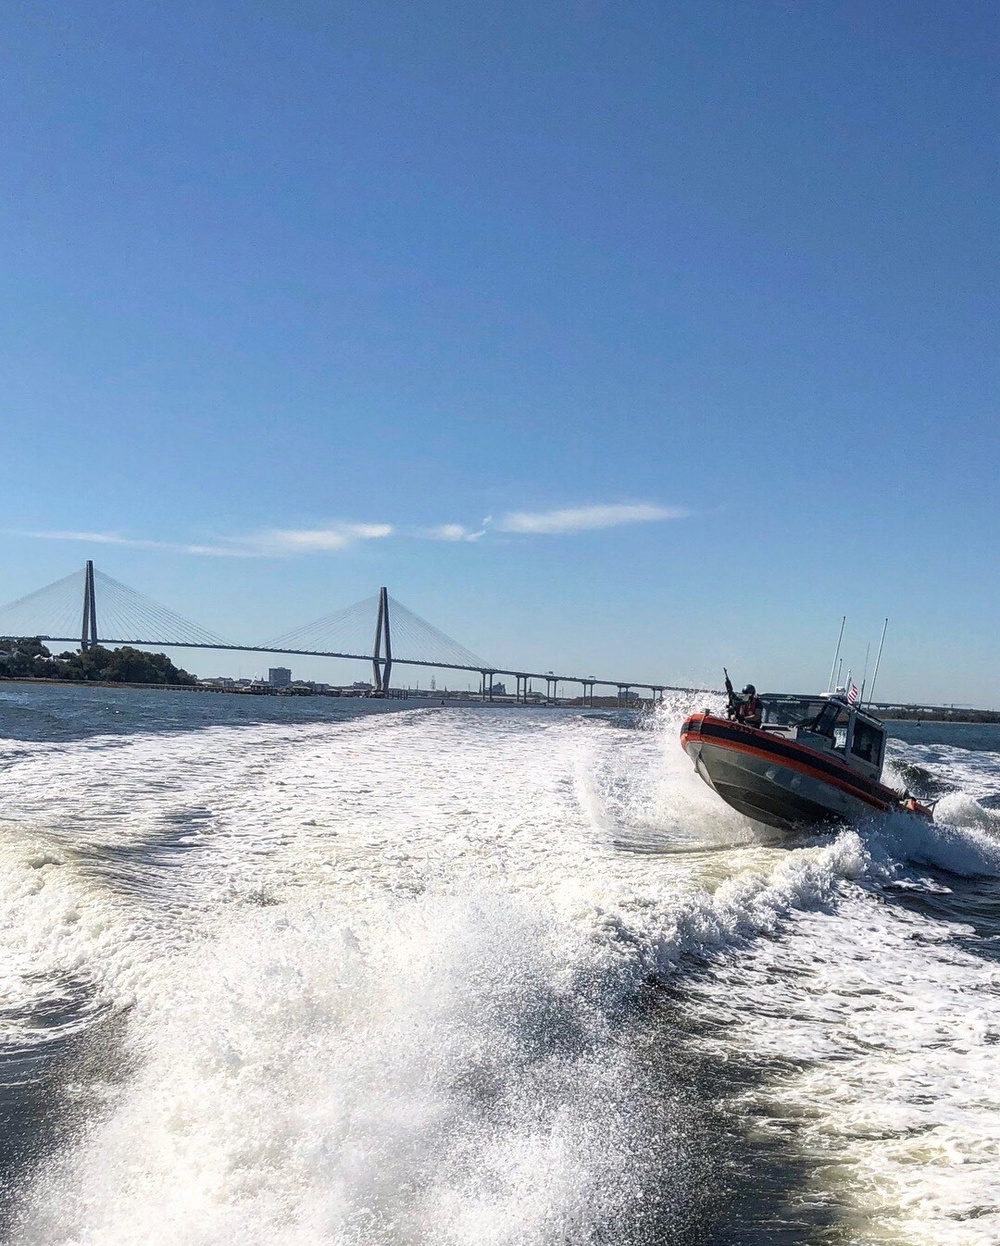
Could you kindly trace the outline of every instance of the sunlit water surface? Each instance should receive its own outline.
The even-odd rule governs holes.
[[[687,705],[678,700],[649,715],[490,708],[401,708],[356,701],[271,699],[0,684],[0,1060],[0,1230],[7,1242],[37,1246],[231,1246],[745,1243],[998,1243],[1000,1225],[1000,729],[901,725],[887,776],[939,801],[935,827],[900,815],[785,845],[728,809],[696,778],[676,739]]]

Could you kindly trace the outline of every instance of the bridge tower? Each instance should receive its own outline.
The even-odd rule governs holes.
[[[392,663],[389,600],[387,588],[383,586],[379,591],[377,618],[373,652],[374,691],[387,695],[389,691]]]
[[[96,614],[96,603],[93,560],[87,560],[85,570],[83,608],[81,635],[81,650],[85,651],[90,648],[98,645],[98,640]]]

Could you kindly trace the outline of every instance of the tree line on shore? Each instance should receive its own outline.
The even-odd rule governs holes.
[[[910,709],[895,708],[889,710],[881,711],[877,709],[874,711],[882,720],[929,722],[996,723],[1000,723],[1000,711],[964,708]]]
[[[40,638],[0,637],[0,678],[35,678],[80,681],[172,685],[194,685],[197,677],[174,665],[165,654],[144,652],[128,645],[111,650],[97,644],[85,650],[67,651],[54,657]]]

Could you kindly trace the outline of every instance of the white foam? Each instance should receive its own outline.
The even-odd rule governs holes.
[[[855,850],[831,847],[796,854],[773,869],[729,880],[710,894],[645,884],[630,860],[616,878],[615,858],[564,826],[554,832],[572,852],[575,874],[557,852],[533,861],[524,848],[492,879],[480,856],[456,880],[431,869],[420,892],[387,888],[383,860],[379,880],[312,887],[274,907],[228,906],[191,949],[168,956],[137,999],[128,1039],[140,1072],[122,1091],[109,1119],[54,1168],[39,1187],[18,1239],[25,1242],[301,1242],[318,1240],[508,1242],[583,1240],[600,1222],[626,1220],[651,1192],[648,1161],[685,1183],[684,1144],[661,1133],[654,1153],[646,1137],[654,1100],[640,1101],[621,1011],[650,974],[670,975],[685,952],[719,955],[778,925],[797,905],[830,902],[840,875],[858,869]],[[557,742],[575,752],[578,726],[553,732],[544,755],[559,777],[567,771],[554,761]],[[409,853],[394,862],[407,875],[428,850],[414,830]],[[529,812],[521,804],[506,837],[516,839]],[[558,805],[565,795],[558,780],[547,793]]]
[[[997,819],[969,797],[957,795],[940,801],[933,824],[915,816],[896,814],[875,821],[866,831],[866,840],[878,863],[890,873],[911,864],[927,865],[966,877],[982,876],[993,877],[1000,875],[1000,841],[992,832]],[[977,819],[973,809],[984,815]]]
[[[806,911],[795,920],[795,938],[780,945],[757,944],[739,967],[727,966],[704,988],[702,1006],[717,1027],[721,1008],[728,1022],[727,1039],[780,1066],[734,1108],[748,1110],[810,1159],[815,1174],[804,1196],[826,1204],[860,1242],[896,1241],[937,1246],[995,1242],[1000,1235],[1000,1092],[997,1088],[997,1043],[1000,1038],[1000,967],[954,946],[955,928],[858,896],[842,901],[834,918]],[[775,1009],[774,975],[781,976],[781,1008]]]
[[[927,744],[890,740],[888,761],[890,770],[897,760],[921,767],[957,786],[965,794],[978,798],[994,796],[1000,791],[1000,752],[985,750],[971,750],[943,743]]]
[[[893,999],[915,1001],[925,963],[938,983],[933,1003],[949,1035],[971,1021],[972,989],[948,999],[946,971],[967,974],[972,958],[952,953],[943,927],[924,948],[925,926],[880,904],[862,888],[909,878],[907,859],[971,874],[995,872],[994,840],[981,827],[930,827],[903,817],[788,851],[759,841],[695,779],[675,740],[682,705],[663,710],[653,731],[620,731],[600,721],[541,714],[412,713],[343,726],[252,727],[25,750],[12,770],[5,849],[21,899],[4,940],[47,951],[43,972],[85,975],[109,1005],[132,1004],[126,1045],[136,1073],[109,1095],[106,1113],[37,1180],[15,1240],[26,1244],[391,1242],[536,1243],[588,1240],[602,1225],[631,1223],[660,1181],[680,1203],[696,1182],[681,1100],[664,1116],[641,1077],[629,1007],[649,977],[677,979],[691,955],[714,966],[703,995],[709,1011],[743,1000],[750,1024],[722,1040],[729,1056],[749,1047],[821,1060],[835,1056],[828,1083],[790,1080],[767,1088],[767,1103],[817,1111],[827,1184],[870,1231],[903,1215],[895,1202],[874,1210],[864,1191],[872,1156],[849,1140],[865,1076],[875,1077],[885,1112],[904,1112],[887,1089],[934,1037],[921,1021],[906,1043],[883,1042],[876,1062],[841,1082],[838,1070],[872,1035],[865,1025],[883,970],[893,984],[874,1015],[891,1028]],[[941,1128],[993,1101],[981,1082],[987,1066],[972,1060],[944,1097]],[[898,1184],[899,1200],[913,1196],[912,1175]],[[931,1056],[931,1076],[950,1076]]]
[[[160,979],[158,997],[136,1018],[131,1039],[142,1069],[111,1116],[43,1186],[17,1240],[42,1243],[302,1243],[319,1241],[541,1243],[581,1233],[607,1216],[623,1216],[644,1192],[638,1152],[645,1143],[625,1049],[613,1040],[583,936],[572,939],[506,897],[485,892],[471,899],[409,904],[377,914],[391,929],[361,929],[359,938],[333,911],[298,905],[235,915],[210,948],[177,959]]]

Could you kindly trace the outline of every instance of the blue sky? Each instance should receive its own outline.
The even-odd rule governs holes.
[[[367,596],[379,585],[495,663],[717,685],[721,665],[763,687],[824,687],[841,615],[848,614],[844,656],[857,667],[886,614],[891,618],[881,693],[999,706],[997,534],[998,74],[1000,15],[994,4],[913,0],[627,3],[575,0],[487,6],[434,3],[52,3],[8,6],[0,83],[5,130],[2,195],[0,600],[10,600],[93,559],[102,569],[228,637],[252,642]],[[235,670],[235,661],[197,658],[198,673]]]

